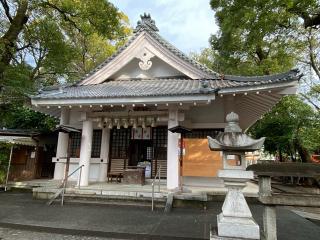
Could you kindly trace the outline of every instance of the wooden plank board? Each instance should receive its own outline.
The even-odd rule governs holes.
[[[194,176],[209,177],[213,177],[217,176],[218,169],[222,169],[222,157],[221,152],[217,151],[210,151],[207,139],[184,139],[185,147],[185,154],[183,158],[182,176]]]

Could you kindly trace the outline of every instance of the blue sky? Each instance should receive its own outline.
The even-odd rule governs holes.
[[[218,28],[215,23],[214,16],[214,12],[210,9],[209,0],[131,0],[110,0],[112,3],[128,16],[130,20],[130,24],[134,27],[136,26],[136,22],[140,19],[140,15],[145,12],[150,13],[160,31],[160,34],[167,40],[184,52],[188,54],[192,51],[197,51],[198,52],[202,49],[209,46],[208,41],[211,34],[216,32]]]

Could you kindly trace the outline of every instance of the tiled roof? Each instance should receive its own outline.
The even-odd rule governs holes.
[[[143,23],[143,24],[138,22],[138,26],[137,27],[134,31],[134,33],[125,44],[121,47],[112,55],[90,72],[84,76],[80,79],[79,84],[93,74],[98,71],[114,59],[130,45],[142,32],[146,32],[152,36],[155,40],[164,47],[171,51],[173,54],[187,62],[191,64],[198,69],[214,77],[219,75],[215,72],[208,68],[204,65],[194,60],[188,56],[171,44],[157,33],[157,29],[155,25],[150,27],[150,23],[147,24]],[[143,18],[143,16],[140,17]]]
[[[32,97],[34,99],[59,99],[82,98],[110,98],[133,97],[164,96],[173,96],[206,94],[229,88],[247,87],[256,86],[264,86],[276,83],[295,81],[299,79],[298,73],[295,69],[286,73],[275,75],[260,77],[249,77],[249,78],[233,76],[224,76],[223,79],[218,78],[206,79],[180,79],[176,78],[166,79],[151,79],[107,81],[101,84],[93,85],[69,86],[62,88],[52,88],[41,92],[37,95]]]

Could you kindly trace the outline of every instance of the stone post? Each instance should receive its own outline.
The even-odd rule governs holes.
[[[277,236],[276,215],[276,207],[272,205],[264,205],[263,216],[263,221],[264,239],[267,240],[277,240]],[[271,184],[271,177],[269,176],[259,176],[259,196],[262,197],[269,197],[272,195]]]
[[[83,120],[82,136],[81,141],[80,157],[79,166],[83,165],[80,182],[80,186],[88,186],[89,180],[90,163],[92,147],[93,126],[92,120]]]
[[[99,172],[99,182],[105,182],[107,177],[108,167],[109,155],[109,151],[110,133],[110,129],[105,127],[105,128],[102,129],[102,136],[101,143],[100,158],[101,160]]]
[[[180,169],[178,152],[178,148],[179,134],[168,131],[167,153],[167,189],[173,191],[178,191],[179,189],[179,179]],[[169,109],[168,129],[174,127],[178,125],[178,110],[176,109]]]
[[[69,138],[67,133],[64,133],[60,132],[58,136],[57,150],[56,157],[56,158],[60,160],[55,163],[54,178],[56,180],[62,180],[64,177],[64,170],[65,168],[68,149],[68,144]],[[69,124],[70,113],[69,109],[65,108],[62,108],[61,111],[60,124],[64,125]],[[65,162],[60,162],[60,161],[64,161]]]

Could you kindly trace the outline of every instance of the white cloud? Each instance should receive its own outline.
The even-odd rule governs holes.
[[[203,48],[208,46],[208,41],[211,34],[217,32],[217,27],[214,18],[214,12],[210,9],[209,0],[158,0],[154,1],[138,0],[110,0],[122,11],[128,15],[132,26],[135,27],[136,23],[144,12],[150,13],[152,17],[156,22],[162,36],[178,48],[187,53],[191,51],[198,51]]]

